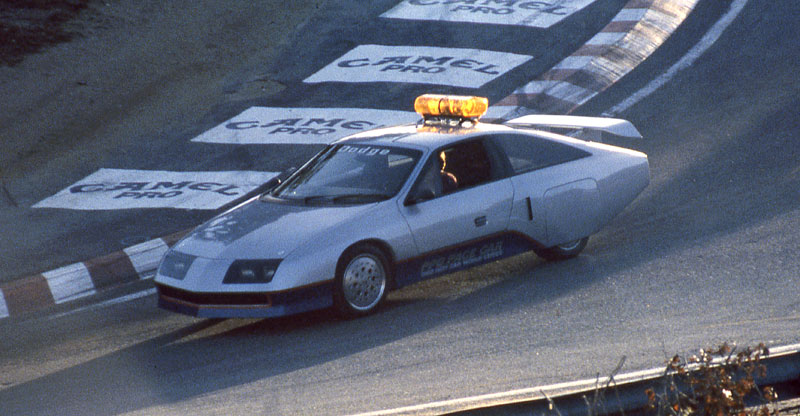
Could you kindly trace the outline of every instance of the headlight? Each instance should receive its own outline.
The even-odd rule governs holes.
[[[223,283],[228,284],[266,283],[271,282],[281,261],[280,259],[271,259],[267,260],[237,260],[232,263],[223,279]]]
[[[180,280],[184,279],[188,270],[196,257],[175,251],[169,251],[165,256],[160,265],[158,270],[158,274]]]

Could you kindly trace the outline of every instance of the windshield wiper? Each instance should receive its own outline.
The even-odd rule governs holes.
[[[323,201],[327,202],[336,203],[352,200],[357,201],[365,200],[370,201],[378,201],[387,199],[391,197],[391,195],[376,193],[357,193],[355,194],[331,195],[315,195],[298,198],[302,200],[304,204],[309,204],[315,202],[319,202]],[[288,199],[294,199],[293,197]]]
[[[352,194],[338,195],[332,198],[333,203],[340,202],[343,200],[363,200],[378,201],[387,199],[391,197],[391,195],[384,194],[378,193],[361,193],[357,194]]]
[[[315,195],[313,196],[307,196],[302,198],[304,202],[304,204],[308,204],[313,201],[318,200],[330,199],[332,197],[329,195]]]

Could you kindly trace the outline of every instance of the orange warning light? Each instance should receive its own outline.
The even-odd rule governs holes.
[[[415,111],[425,118],[432,117],[454,117],[468,119],[476,119],[485,114],[488,108],[488,99],[484,97],[425,94],[416,98],[414,105]]]

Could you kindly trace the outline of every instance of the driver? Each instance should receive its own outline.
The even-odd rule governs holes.
[[[442,190],[445,194],[453,191],[458,188],[458,181],[455,175],[447,170],[447,157],[445,151],[441,151],[439,154],[439,158],[441,163],[440,175],[442,182]]]

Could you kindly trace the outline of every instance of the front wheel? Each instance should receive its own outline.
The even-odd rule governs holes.
[[[388,260],[382,251],[371,245],[361,245],[348,250],[342,257],[337,268],[334,293],[334,306],[340,314],[346,317],[354,317],[366,315],[372,312],[379,306],[386,296],[389,279],[391,271]]]
[[[588,237],[587,237],[552,247],[535,249],[535,253],[546,260],[553,261],[565,260],[577,256],[585,247],[588,241]]]

